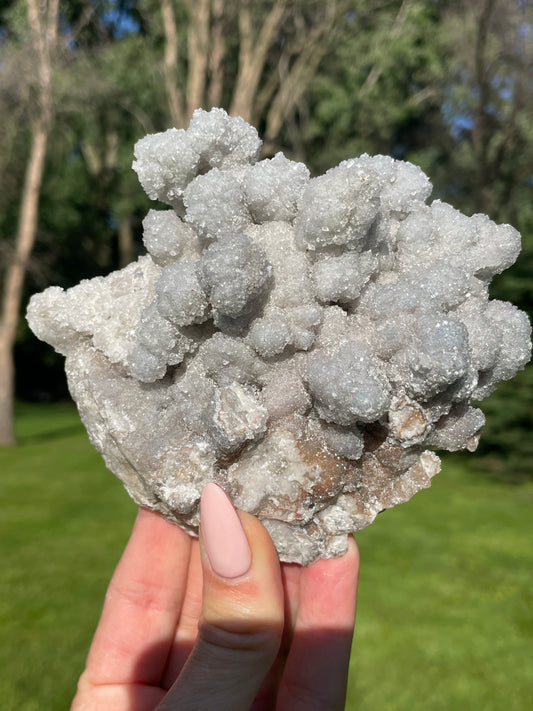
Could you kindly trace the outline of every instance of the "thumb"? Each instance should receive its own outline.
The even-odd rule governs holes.
[[[236,512],[223,490],[215,484],[209,483],[202,493],[200,539],[203,570],[203,601],[196,644],[178,679],[160,707],[160,711],[167,711],[180,708],[189,711],[211,708],[221,711],[243,711],[249,709],[278,652],[284,625],[284,603],[279,561],[271,539],[266,530],[256,518],[248,514]]]

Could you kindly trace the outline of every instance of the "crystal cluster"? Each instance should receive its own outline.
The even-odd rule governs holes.
[[[475,449],[485,417],[469,402],[487,397],[501,380],[511,378],[530,358],[530,326],[525,314],[509,303],[488,299],[488,285],[493,276],[513,264],[520,250],[520,236],[510,225],[497,225],[484,215],[467,217],[441,201],[426,204],[432,185],[419,167],[387,157],[362,155],[311,179],[307,167],[280,154],[259,161],[261,143],[253,126],[218,109],[196,112],[188,128],[147,136],[136,144],[134,167],[147,194],[172,208],[151,210],[143,221],[146,256],[107,277],[85,281],[67,291],[55,286],[32,298],[27,317],[34,332],[65,355],[70,388],[93,443],[138,504],[158,511],[194,535],[198,529],[198,503],[204,484],[214,479],[230,494],[236,506],[260,517],[272,536],[282,560],[305,563],[344,552],[347,533],[368,526],[380,511],[407,500],[440,469],[435,450]]]

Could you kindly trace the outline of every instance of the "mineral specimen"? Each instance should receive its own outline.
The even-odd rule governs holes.
[[[145,257],[108,277],[88,280],[66,291],[54,286],[32,298],[27,317],[34,332],[65,355],[69,385],[93,444],[138,504],[158,511],[193,534],[197,533],[199,496],[207,481],[218,481],[239,508],[260,516],[272,536],[282,560],[305,563],[344,552],[347,533],[368,526],[380,511],[405,501],[421,488],[428,487],[441,462],[431,449],[475,450],[484,416],[469,403],[487,396],[501,379],[510,379],[530,358],[530,327],[526,315],[509,303],[488,299],[490,278],[513,264],[520,250],[520,236],[510,225],[497,225],[484,215],[465,216],[441,201],[425,204],[432,186],[419,167],[383,156],[352,158],[312,180],[306,167],[279,154],[259,162],[260,143],[255,128],[219,109],[196,112],[188,129],[146,136],[136,144],[134,167],[147,194],[172,206],[170,210],[150,210],[144,222]]]

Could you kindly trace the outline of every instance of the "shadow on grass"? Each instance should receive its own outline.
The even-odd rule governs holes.
[[[79,435],[85,432],[84,428],[76,408],[72,402],[49,403],[31,403],[18,401],[15,405],[15,418],[16,444],[21,447],[43,444]]]
[[[28,434],[19,434],[17,437],[17,444],[22,447],[32,445],[44,443],[65,438],[77,434],[81,434],[85,432],[82,422],[76,424],[57,426],[43,432],[40,432]]]
[[[440,451],[438,453],[445,467],[448,462],[452,462],[452,466],[459,466],[469,473],[470,477],[474,477],[495,483],[514,486],[520,486],[533,481],[533,458],[522,456],[521,453],[511,454],[502,451],[498,452],[491,452],[490,447],[486,447],[474,455],[464,452],[455,452],[451,453]]]

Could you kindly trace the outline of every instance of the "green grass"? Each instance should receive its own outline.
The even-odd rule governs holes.
[[[453,709],[483,711],[523,711],[530,707],[533,696],[533,551],[531,535],[533,485],[514,486],[498,483],[467,471],[462,458],[449,456],[431,488],[416,495],[409,503],[381,514],[371,527],[357,535],[362,561],[356,638],[351,663],[348,708],[363,711],[441,711]]]
[[[110,574],[119,557],[135,515],[135,507],[118,482],[105,468],[99,455],[93,450],[73,407],[25,407],[19,409],[17,421],[19,442],[18,448],[0,450],[0,467],[3,505],[0,522],[0,706],[7,711],[62,711],[69,708],[77,678],[81,672]]]
[[[531,539],[533,484],[511,487],[467,472],[463,459],[450,457],[431,489],[420,493],[409,503],[380,515],[374,525],[357,535],[362,557],[358,619],[351,665],[347,709],[355,711],[524,711],[533,697],[533,550]],[[98,617],[106,585],[126,540],[135,515],[135,507],[91,446],[72,406],[22,406],[17,413],[19,447],[0,451],[2,514],[0,521],[0,701],[3,711],[62,711],[68,708]]]

